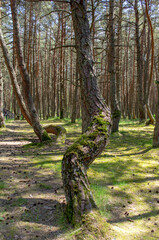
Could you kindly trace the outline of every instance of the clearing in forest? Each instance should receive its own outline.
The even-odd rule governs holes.
[[[67,137],[66,144],[62,145],[54,142],[48,145],[37,144],[37,140],[32,130],[25,121],[11,121],[7,122],[6,129],[0,131],[0,236],[0,240],[7,240],[62,239],[78,239],[79,229],[74,230],[67,224],[63,215],[63,208],[65,203],[65,199],[62,186],[61,173],[61,162],[64,152],[70,143],[76,140],[80,133],[81,123],[79,119],[76,124],[70,124],[69,119],[63,120],[53,119],[42,123],[46,124],[51,123],[63,125],[67,131]],[[92,190],[97,204],[101,213],[112,226],[115,233],[115,240],[152,240],[159,239],[159,153],[159,149],[152,149],[152,141],[153,127],[140,124],[136,121],[122,121],[120,125],[120,133],[111,136],[109,145],[102,154],[91,166],[88,172]],[[96,237],[88,236],[88,239],[99,239]]]

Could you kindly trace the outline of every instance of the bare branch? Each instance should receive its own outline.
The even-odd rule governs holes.
[[[61,45],[63,46],[58,46],[51,49],[49,50],[54,50],[60,48],[75,47],[77,46],[75,45]]]

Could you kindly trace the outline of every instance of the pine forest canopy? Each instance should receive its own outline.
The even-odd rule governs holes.
[[[52,116],[58,116],[65,117],[72,116],[75,107],[73,103],[80,100],[79,83],[76,79],[80,79],[77,72],[75,42],[70,7],[68,3],[57,1],[22,1],[17,1],[18,5],[18,16],[20,24],[20,33],[25,61],[31,78],[33,99],[41,117],[45,119]],[[135,14],[133,1],[122,1],[114,1],[114,21],[113,25],[114,29],[114,46],[115,50],[114,63],[114,68],[116,85],[116,96],[120,106],[122,117],[127,117],[132,118],[139,117],[138,106],[139,108],[137,89],[137,54],[135,30]],[[99,85],[104,98],[107,104],[110,105],[111,94],[109,90],[110,86],[109,58],[112,53],[108,54],[110,50],[109,25],[109,1],[88,1],[87,11],[90,24],[91,36],[93,47],[93,58]],[[150,30],[145,13],[145,5],[143,1],[138,1],[139,21],[139,34],[141,47],[142,71],[142,97],[144,102],[146,102],[148,85],[151,63],[151,53],[150,42],[151,44]],[[155,54],[154,59],[155,65],[153,73],[153,81],[150,90],[149,103],[152,113],[155,114],[155,108],[157,99],[157,91],[154,83],[157,79],[156,72],[158,68],[158,38],[159,24],[158,5],[157,1],[149,1],[149,11],[151,18],[154,31],[155,45]],[[13,53],[11,57],[14,64],[15,54],[13,44],[12,21],[9,1],[2,1],[2,29],[7,45],[10,49],[10,54]],[[13,92],[9,90],[10,81],[5,67],[3,63],[2,70],[5,77],[4,86],[4,105],[7,109],[13,111],[16,116],[19,112]],[[80,118],[80,104],[78,104],[75,115]],[[19,76],[17,68],[17,76]]]

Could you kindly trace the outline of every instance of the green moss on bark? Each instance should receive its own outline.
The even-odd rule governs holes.
[[[46,131],[45,129],[42,136],[42,142],[50,140],[51,142],[52,140],[51,138]]]
[[[110,124],[109,122],[105,120],[103,115],[101,113],[98,115],[94,116],[89,128],[88,128],[87,132],[82,135],[81,136],[75,143],[68,148],[65,154],[67,155],[72,154],[74,154],[81,159],[89,157],[90,156],[87,156],[83,149],[83,147],[87,147],[90,149],[96,150],[100,142],[100,140],[98,144],[95,141],[97,137],[101,137],[101,141],[103,141],[105,141],[108,137],[108,127]]]

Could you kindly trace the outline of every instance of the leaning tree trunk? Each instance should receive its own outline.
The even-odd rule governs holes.
[[[26,105],[28,111],[31,119],[31,124],[34,130],[40,141],[50,140],[50,138],[45,129],[41,126],[37,112],[31,95],[31,89],[30,78],[25,64],[21,46],[19,32],[19,28],[17,16],[16,5],[16,1],[14,0],[10,0],[11,4],[12,17],[13,21],[13,33],[15,41],[16,54],[18,62],[18,65],[22,79],[23,89],[24,94],[24,98]]]
[[[26,108],[25,103],[22,96],[17,80],[15,72],[13,67],[9,58],[9,56],[6,44],[4,40],[4,38],[1,29],[0,30],[0,44],[2,49],[3,55],[5,62],[6,65],[11,79],[11,81],[13,88],[14,92],[16,96],[17,101],[20,107],[21,111],[27,122],[31,125],[31,121],[29,113],[27,109]]]
[[[81,93],[85,110],[88,117],[85,127],[87,126],[84,134],[71,146],[67,150],[64,155],[62,163],[62,172],[63,182],[67,203],[66,213],[69,221],[75,224],[86,214],[97,210],[97,207],[93,199],[92,193],[91,193],[87,175],[87,170],[90,165],[103,150],[107,144],[111,128],[111,115],[109,110],[100,94],[97,82],[97,78],[94,71],[92,54],[89,25],[86,8],[87,2],[86,0],[81,1],[79,0],[71,0],[71,6],[73,23],[75,35],[75,39],[79,71],[81,78]]]
[[[0,44],[2,49],[3,55],[11,80],[11,81],[16,98],[22,113],[27,122],[32,126],[32,123],[30,115],[26,107],[26,105],[21,93],[21,91],[17,81],[16,74],[9,58],[9,56],[6,44],[5,43],[1,29],[0,30]],[[56,135],[57,137],[58,142],[59,140],[63,142],[65,141],[66,134],[66,130],[61,126],[55,125],[51,125],[47,126],[44,126],[44,128],[47,133],[51,133]]]

